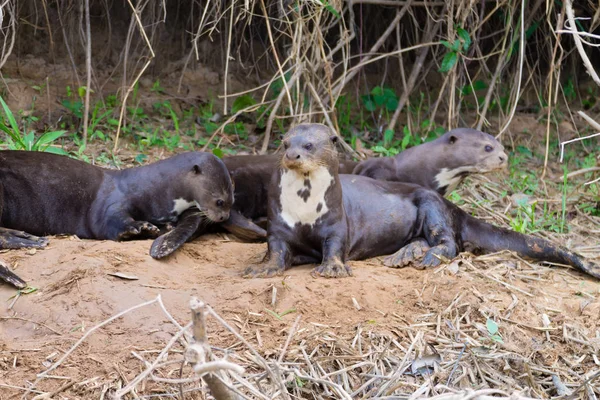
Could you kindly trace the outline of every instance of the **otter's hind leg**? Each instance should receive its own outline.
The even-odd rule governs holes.
[[[438,266],[444,261],[454,258],[458,252],[458,248],[456,240],[456,230],[454,222],[454,217],[444,202],[442,197],[435,192],[424,189],[419,196],[417,204],[418,210],[416,224],[422,226],[419,236],[395,253],[385,259],[384,264],[391,267],[403,267],[412,264],[419,269]]]
[[[422,237],[425,237],[430,247],[425,253],[420,263],[420,267],[424,268],[437,266],[446,261],[454,258],[458,253],[457,238],[457,234],[455,226],[454,216],[440,195],[435,192],[427,190],[421,197],[418,206],[418,218],[422,220]]]
[[[48,239],[44,237],[40,237],[29,234],[25,232],[0,227],[0,249],[8,249],[31,248],[42,248],[48,245]]]
[[[14,286],[19,289],[22,289],[28,286],[27,285],[26,282],[12,272],[4,262],[0,260],[0,279]]]
[[[421,261],[430,247],[426,239],[422,238],[417,238],[393,254],[384,259],[384,265],[394,268],[402,268],[414,263]],[[419,268],[420,264],[415,267]]]

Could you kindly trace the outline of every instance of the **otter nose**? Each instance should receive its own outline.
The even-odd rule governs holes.
[[[286,158],[290,160],[295,160],[300,159],[300,155],[297,151],[293,150],[288,150],[286,153]]]

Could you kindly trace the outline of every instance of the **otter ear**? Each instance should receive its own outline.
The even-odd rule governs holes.
[[[202,171],[198,165],[194,165],[192,169],[192,171],[196,174],[202,174]]]
[[[338,143],[338,142],[339,139],[337,135],[334,135],[330,136],[330,141],[334,144]]]
[[[450,135],[449,139],[448,140],[450,144],[454,144],[458,139],[455,135]]]
[[[285,135],[284,134],[280,134],[279,137],[280,140],[283,140]]]

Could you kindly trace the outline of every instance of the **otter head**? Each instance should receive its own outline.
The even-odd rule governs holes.
[[[283,168],[301,173],[309,173],[323,167],[330,169],[332,173],[337,173],[339,167],[339,163],[335,144],[337,143],[338,137],[326,125],[314,124],[301,124],[294,127],[285,135],[282,142],[284,150],[281,160],[281,164]]]
[[[492,135],[474,129],[466,128],[459,128],[449,131],[435,141],[441,143],[442,147],[438,161],[441,168],[435,178],[438,185],[437,191],[444,195],[454,190],[463,179],[470,174],[477,173],[486,173],[494,170],[506,168],[508,157],[504,151],[504,147]]]
[[[458,128],[450,131],[442,136],[446,143],[448,148],[446,154],[452,154],[452,159],[453,167],[470,167],[469,172],[484,173],[503,168],[507,166],[508,157],[501,143],[489,134],[475,129],[465,128]]]
[[[204,153],[190,153],[189,167],[186,173],[184,180],[185,192],[184,200],[175,200],[177,209],[177,201],[182,201],[186,203],[190,206],[196,206],[211,222],[222,222],[228,219],[231,207],[234,201],[234,195],[233,184],[229,173],[224,163],[217,157],[212,154]]]
[[[337,178],[339,163],[335,146],[338,137],[326,126],[319,124],[302,124],[294,127],[283,138],[284,151],[281,160],[281,173],[278,185],[279,191],[280,217],[290,227],[301,225],[313,225],[324,215],[328,213],[331,207],[338,209],[340,205],[327,203],[332,199],[326,195],[337,187],[341,190]],[[341,195],[336,197],[341,200]]]

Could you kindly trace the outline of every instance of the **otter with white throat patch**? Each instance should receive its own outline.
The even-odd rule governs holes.
[[[353,169],[353,174],[365,176],[381,180],[414,183],[436,191],[442,195],[452,192],[467,176],[477,173],[485,173],[506,168],[508,157],[502,145],[491,135],[474,129],[466,128],[458,128],[447,132],[435,140],[407,149],[392,157],[386,157],[372,158],[361,162]]]
[[[13,249],[27,247],[44,247],[49,242],[41,235],[70,234],[89,239],[125,240],[143,238],[155,238],[161,233],[159,228],[177,222],[181,213],[191,208],[199,209],[198,214],[214,223],[222,223],[228,220],[229,212],[234,200],[230,175],[222,161],[212,154],[197,152],[184,153],[144,166],[120,170],[109,170],[67,157],[43,152],[11,151],[0,151],[0,249]]]
[[[339,175],[335,144],[337,137],[326,126],[318,124],[302,124],[291,129],[283,139],[285,150],[281,159],[281,166],[273,175],[269,192],[268,215],[268,251],[262,264],[249,266],[244,272],[245,277],[266,277],[282,274],[285,269],[297,264],[320,263],[312,274],[328,277],[344,277],[352,274],[345,261],[391,254],[384,262],[391,267],[412,264],[421,268],[437,266],[442,262],[453,258],[469,244],[484,251],[512,250],[523,256],[538,260],[569,265],[600,279],[600,267],[577,254],[543,239],[496,227],[472,217],[434,191],[414,184],[381,181],[362,176]]]

